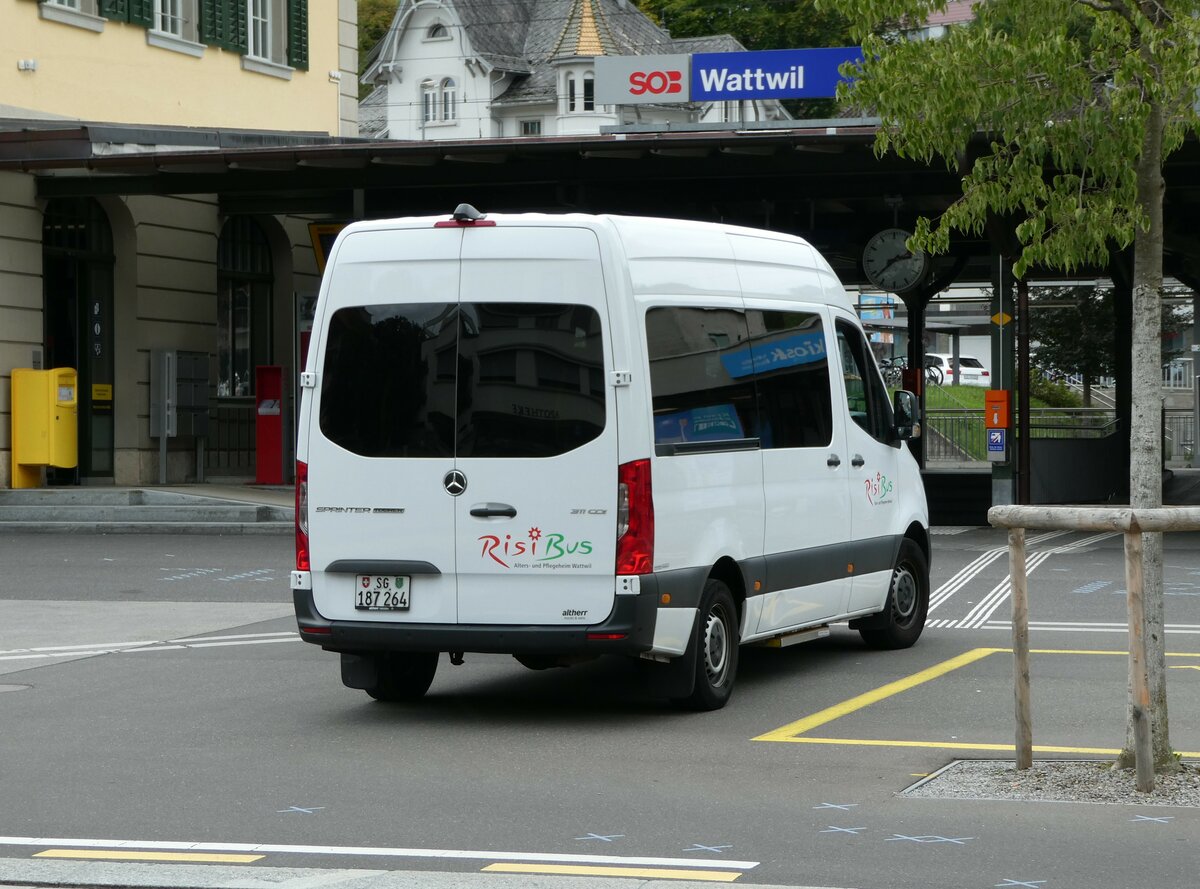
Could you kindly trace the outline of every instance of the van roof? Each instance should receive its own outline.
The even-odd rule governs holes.
[[[578,226],[597,230],[606,228],[620,236],[626,256],[632,261],[707,256],[693,244],[697,238],[718,233],[745,239],[737,261],[761,267],[773,267],[785,273],[790,269],[809,269],[820,276],[823,294],[822,300],[853,312],[854,304],[830,265],[806,239],[792,234],[729,224],[663,217],[630,216],[615,214],[557,213],[483,213],[480,222],[513,226]],[[343,236],[357,232],[395,229],[427,228],[450,223],[451,218],[448,214],[439,216],[419,216],[359,221],[351,224],[343,231]],[[467,228],[478,223],[466,220],[462,225]],[[669,233],[677,233],[679,238],[663,237]],[[647,236],[652,229],[654,237]]]

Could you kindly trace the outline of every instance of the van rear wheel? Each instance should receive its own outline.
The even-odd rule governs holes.
[[[366,693],[376,700],[384,702],[400,702],[417,700],[424,696],[432,683],[438,664],[439,652],[403,652],[376,655],[377,678],[374,684],[365,688]]]
[[[695,683],[691,695],[678,701],[685,708],[701,711],[716,710],[724,706],[730,697],[736,676],[738,661],[739,629],[737,608],[728,586],[720,580],[710,579],[705,584],[699,611],[699,621],[691,643],[695,648]]]
[[[877,615],[857,621],[853,624],[868,647],[890,650],[911,647],[921,635],[926,619],[929,602],[929,574],[928,563],[923,551],[913,540],[907,538],[902,541],[890,583],[885,609]]]

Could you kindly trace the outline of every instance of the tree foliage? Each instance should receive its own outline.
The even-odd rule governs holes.
[[[1030,339],[1034,343],[1030,355],[1041,368],[1079,376],[1091,383],[1116,372],[1116,349],[1114,299],[1112,289],[1087,285],[1030,288]],[[1175,338],[1189,323],[1188,315],[1176,305],[1164,306],[1163,317],[1163,339]],[[1179,353],[1163,351],[1163,360],[1168,360]]]
[[[1142,151],[1149,111],[1157,104],[1165,122],[1163,153],[1168,155],[1199,122],[1194,104],[1200,77],[1200,2],[1196,0],[990,0],[975,6],[975,22],[951,28],[942,40],[907,41],[895,26],[900,22],[922,23],[932,11],[944,11],[947,0],[816,0],[822,6],[849,15],[854,34],[862,39],[866,63],[844,90],[844,100],[882,118],[877,150],[932,163],[936,157],[964,175],[962,196],[940,218],[920,223],[914,243],[932,252],[945,252],[952,230],[981,234],[990,214],[1013,216],[1022,249],[1014,268],[1019,276],[1033,265],[1069,270],[1107,261],[1111,246],[1127,247],[1148,224],[1137,195],[1136,161]],[[979,132],[990,136],[981,153],[966,150]],[[1140,6],[1165,8],[1165,20],[1157,21]]]
[[[1034,267],[1070,270],[1107,263],[1112,248],[1133,246],[1131,400],[1129,424],[1130,504],[1143,509],[1161,506],[1161,370],[1164,161],[1200,123],[1195,102],[1200,84],[1200,0],[983,0],[974,5],[975,21],[936,40],[908,40],[901,25],[919,25],[947,7],[947,0],[816,0],[820,6],[848,15],[854,35],[862,38],[864,62],[840,93],[842,99],[881,118],[875,149],[930,163],[938,159],[962,175],[962,194],[937,219],[919,218],[910,247],[945,253],[953,231],[982,235],[991,222],[1013,224],[1018,245],[1013,271],[1020,277]],[[1178,766],[1170,750],[1166,696],[1161,534],[1146,534],[1144,544],[1145,624],[1155,766],[1161,770]],[[1131,705],[1122,765],[1130,765],[1137,708]]]
[[[369,53],[386,34],[397,10],[399,0],[357,0],[358,42],[358,73],[360,78],[365,69]],[[360,99],[370,92],[370,86],[360,84]]]

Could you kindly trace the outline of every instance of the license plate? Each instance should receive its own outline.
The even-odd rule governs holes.
[[[410,602],[410,577],[394,575],[359,575],[356,577],[355,606],[356,610],[383,611],[409,610]]]

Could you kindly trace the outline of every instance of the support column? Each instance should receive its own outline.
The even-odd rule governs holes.
[[[1015,374],[1015,327],[1013,320],[1015,313],[1011,260],[996,249],[993,243],[990,260],[992,269],[991,336],[991,355],[993,387],[1017,393],[1017,382]],[[1010,505],[1016,502],[1015,479],[1015,441],[1008,442],[1008,462],[992,463],[992,506]]]

